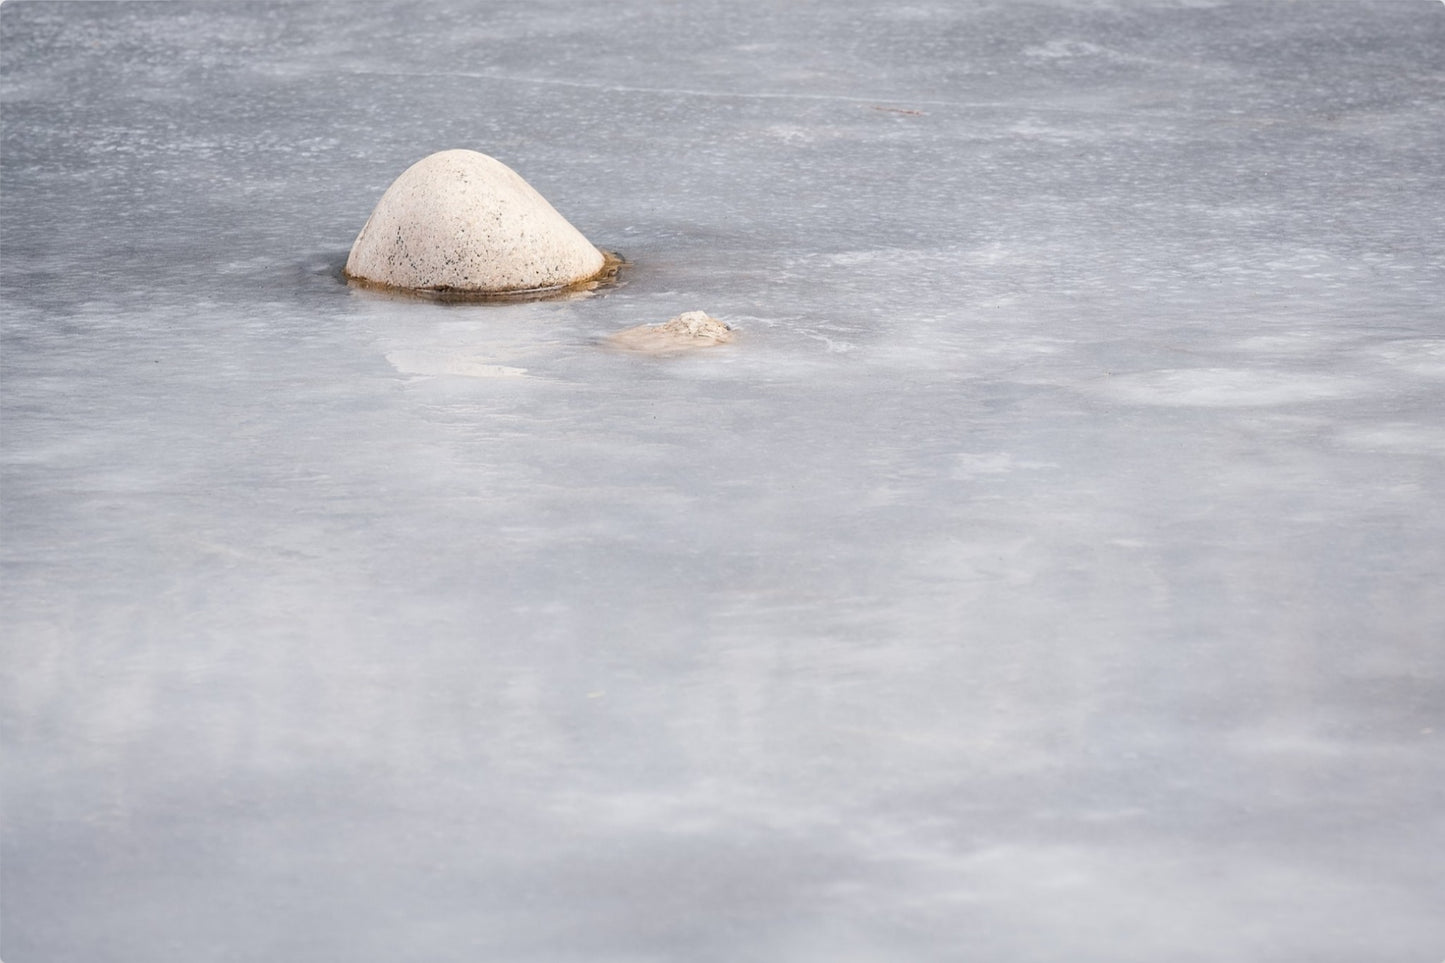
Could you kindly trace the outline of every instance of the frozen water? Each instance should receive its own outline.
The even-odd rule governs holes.
[[[1445,97],[1445,4],[912,4],[617,1],[613,3],[3,4],[3,230],[3,815],[0,952],[8,963],[223,961],[995,961],[1439,960],[1445,952]],[[495,305],[421,304],[345,287],[340,262],[382,190],[415,159],[451,146],[491,153],[522,174],[592,241],[631,260],[621,286],[581,300]],[[692,309],[734,325],[734,343],[672,359],[607,350],[608,335]]]

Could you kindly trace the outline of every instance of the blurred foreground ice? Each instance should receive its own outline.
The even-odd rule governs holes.
[[[0,954],[10,963],[222,961],[945,961],[1434,960],[1444,953],[1445,318],[1444,6],[1435,3],[1082,5],[622,3],[3,5],[3,329],[0,366],[4,655]],[[592,240],[629,258],[624,284],[588,299],[509,305],[417,304],[344,287],[339,262],[386,183],[425,152],[459,145],[492,153],[522,173]],[[608,334],[700,307],[735,326],[737,342],[685,358],[606,351]]]

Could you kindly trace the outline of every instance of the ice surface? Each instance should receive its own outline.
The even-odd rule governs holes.
[[[9,963],[828,961],[1421,961],[1445,957],[1445,24],[1442,3],[911,4],[617,1],[613,3],[4,4],[0,11],[4,327],[0,356],[4,667],[0,955]],[[346,288],[337,278],[346,251],[384,187],[418,157],[451,146],[486,151],[518,170],[593,241],[630,259],[622,285],[581,300],[497,305],[424,304]],[[609,334],[694,309],[733,324],[736,341],[683,358],[608,351]]]

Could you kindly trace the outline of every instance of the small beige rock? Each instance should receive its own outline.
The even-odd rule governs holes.
[[[668,354],[725,343],[733,338],[733,332],[729,325],[700,311],[689,311],[660,324],[636,326],[614,334],[608,339],[612,344],[625,349],[654,354]]]
[[[421,293],[479,295],[545,291],[582,283],[601,274],[607,263],[604,255],[513,170],[493,158],[471,150],[447,150],[429,155],[405,171],[385,192],[352,247],[345,269],[346,276],[363,282]]]

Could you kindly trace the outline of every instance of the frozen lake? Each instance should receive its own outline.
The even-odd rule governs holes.
[[[7,963],[445,963],[950,963],[954,961],[1432,963],[1445,954],[1445,3],[1091,4],[651,2],[608,3],[5,4],[0,10],[0,298],[0,525],[3,735],[0,951]],[[518,170],[595,243],[629,259],[620,285],[585,299],[440,306],[350,289],[338,279],[346,251],[387,183],[424,154],[457,146],[487,152]],[[700,308],[734,325],[735,343],[668,360],[607,349],[609,333]]]

